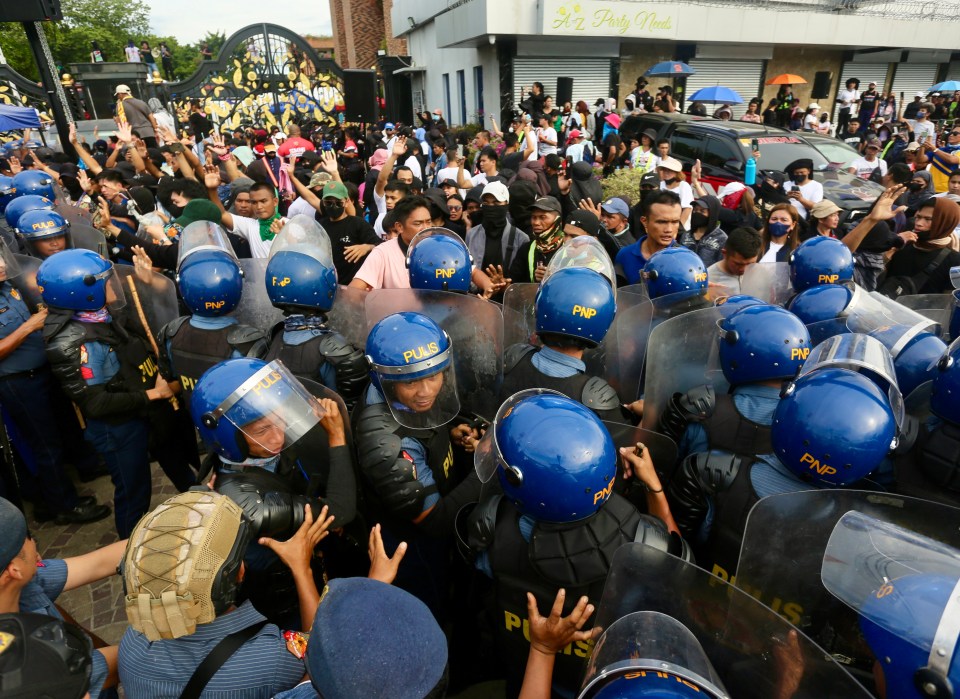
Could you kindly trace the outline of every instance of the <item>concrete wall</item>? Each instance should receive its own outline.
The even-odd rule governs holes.
[[[623,105],[623,98],[633,92],[637,78],[641,77],[645,71],[653,65],[661,61],[671,60],[676,47],[670,43],[651,43],[621,43],[618,107]],[[648,89],[657,87],[668,82],[663,79],[650,79]]]
[[[832,112],[832,106],[840,87],[839,83],[843,61],[843,51],[799,46],[775,46],[772,59],[767,62],[765,79],[769,80],[780,74],[789,73],[803,76],[809,83],[793,85],[793,94],[799,98],[801,107],[805,109],[808,104],[814,101],[811,97],[815,73],[819,71],[828,71],[833,73],[828,98],[820,98],[816,100],[822,108]],[[762,96],[765,104],[778,93],[779,86],[768,85],[764,87]]]

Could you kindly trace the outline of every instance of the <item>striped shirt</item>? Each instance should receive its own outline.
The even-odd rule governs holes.
[[[157,699],[179,696],[197,667],[224,637],[263,621],[264,617],[247,601],[234,610],[218,617],[210,623],[198,625],[194,634],[179,638],[149,642],[143,634],[128,628],[120,643],[119,654],[119,675],[127,696],[143,699]],[[305,674],[304,663],[287,650],[282,632],[274,624],[267,624],[255,637],[249,640],[229,658],[208,683],[203,693],[204,699],[267,699],[298,684]]]

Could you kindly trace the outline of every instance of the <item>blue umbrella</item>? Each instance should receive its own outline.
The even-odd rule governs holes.
[[[718,103],[733,105],[745,103],[737,92],[724,86],[711,86],[702,88],[686,99],[691,102]]]
[[[665,61],[656,64],[647,70],[644,75],[648,77],[677,77],[695,74],[696,70],[684,62],[678,61]]]
[[[928,92],[955,92],[960,91],[960,81],[953,80],[949,80],[937,84],[931,87]]]

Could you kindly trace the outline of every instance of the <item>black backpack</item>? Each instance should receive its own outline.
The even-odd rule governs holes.
[[[878,292],[892,299],[896,299],[901,296],[918,294],[932,275],[943,263],[951,251],[950,248],[943,248],[936,256],[920,273],[912,276],[904,275],[884,278],[877,288]]]

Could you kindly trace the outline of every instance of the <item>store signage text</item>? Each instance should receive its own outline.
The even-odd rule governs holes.
[[[541,26],[543,34],[598,36],[641,36],[663,38],[675,38],[677,34],[678,8],[671,4],[622,2],[590,0],[541,0]]]

